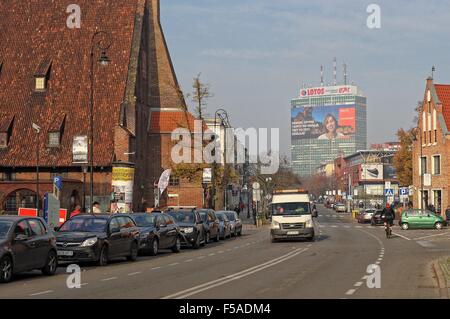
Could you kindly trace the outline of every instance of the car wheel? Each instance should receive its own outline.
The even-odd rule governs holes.
[[[409,224],[407,223],[403,223],[401,226],[402,229],[404,230],[408,230],[409,228]]]
[[[109,258],[109,251],[107,246],[105,244],[101,249],[99,258],[98,263],[99,266],[106,266],[108,264]]]
[[[206,235],[206,243],[209,243],[210,241],[210,235],[209,231]]]
[[[11,281],[13,272],[13,265],[11,257],[7,256],[6,256],[1,259],[0,260],[0,283],[7,283]]]
[[[179,253],[181,249],[181,241],[179,236],[177,236],[176,241],[173,247],[171,248],[172,252],[177,253]]]
[[[45,266],[41,269],[42,273],[47,276],[51,276],[54,275],[57,269],[58,264],[57,259],[57,255],[55,251],[53,250],[51,250],[48,255]]]
[[[238,233],[239,238],[242,234],[242,228],[241,228]]]
[[[149,255],[154,256],[158,254],[159,248],[159,243],[157,238],[152,238],[152,239],[149,245],[149,252],[148,250]]]
[[[205,246],[207,242],[208,234],[205,235],[204,233],[203,238],[203,242],[202,240],[200,244],[203,248]]]
[[[435,225],[435,229],[440,230],[443,228],[443,224],[440,222],[436,222]]]
[[[138,253],[139,247],[136,241],[133,241],[130,248],[130,253],[127,257],[128,260],[133,262],[137,260],[138,256]]]
[[[218,242],[220,239],[220,235],[218,230],[216,236],[214,239],[215,242]]]
[[[235,228],[233,236],[236,237],[237,237],[237,231]]]
[[[200,235],[198,234],[195,241],[192,245],[192,246],[194,249],[198,249],[200,246]]]

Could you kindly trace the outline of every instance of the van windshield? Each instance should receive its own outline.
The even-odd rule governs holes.
[[[294,215],[309,215],[311,214],[310,209],[310,204],[306,202],[301,202],[297,203],[283,203],[273,204],[272,207],[272,214],[273,216]]]

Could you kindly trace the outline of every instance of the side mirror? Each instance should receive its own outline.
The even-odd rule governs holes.
[[[28,236],[27,236],[23,234],[19,234],[15,236],[14,240],[19,242],[24,241],[28,239]]]

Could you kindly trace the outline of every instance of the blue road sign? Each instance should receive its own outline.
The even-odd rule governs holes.
[[[394,196],[394,190],[392,189],[386,189],[385,188],[384,193],[386,197],[390,196]]]
[[[400,196],[408,196],[409,194],[409,188],[407,187],[402,187],[404,188],[400,188],[399,192]]]
[[[58,176],[56,176],[55,178],[54,176],[53,182],[57,189],[60,190],[62,189],[62,177]]]

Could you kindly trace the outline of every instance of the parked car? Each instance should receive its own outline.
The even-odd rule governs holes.
[[[219,211],[217,212],[216,213],[216,217],[217,216],[219,220],[220,238],[222,239],[231,238],[231,226],[230,222],[224,211]]]
[[[0,216],[0,283],[6,283],[11,281],[14,274],[34,270],[36,269],[41,270],[44,275],[50,276],[55,274],[58,264],[56,241],[55,237],[52,232],[46,225],[43,219],[32,217],[8,216]]]
[[[58,251],[59,261],[64,262],[96,262],[101,266],[106,266],[110,259],[125,257],[132,262],[137,260],[139,245],[139,229],[131,217],[125,214],[99,214],[93,215],[84,214],[78,215],[65,222],[61,227],[57,228],[56,238]]]
[[[336,212],[346,212],[346,206],[342,203],[337,203],[339,204],[335,204],[334,208]]]
[[[180,232],[184,235],[182,245],[191,245],[194,249],[198,249],[200,246],[204,246],[206,243],[206,232],[203,226],[203,222],[198,211],[194,209],[192,210],[177,210],[179,211],[170,210],[167,212],[174,220],[180,228]]]
[[[220,238],[219,221],[213,209],[200,209],[199,212],[200,216],[203,221],[203,225],[205,229],[206,233],[206,241],[209,242],[211,238],[216,242],[218,242]]]
[[[373,216],[376,212],[376,210],[374,209],[368,209],[361,211],[358,216],[358,223],[364,223],[371,222]]]
[[[157,255],[160,249],[170,249],[175,253],[180,252],[181,243],[184,239],[180,232],[180,229],[171,216],[160,212],[155,212],[151,213],[132,213],[130,216],[136,224],[140,232],[140,236],[139,249],[142,253],[154,256]]]
[[[231,229],[230,230],[233,236],[241,236],[242,232],[242,223],[237,214],[235,211],[226,211],[225,213],[230,222]]]
[[[374,226],[380,225],[384,225],[384,221],[383,210],[376,210],[374,214],[372,216],[371,221],[371,225]]]
[[[403,230],[407,230],[411,228],[434,228],[440,230],[445,223],[441,215],[437,215],[432,212],[428,210],[422,209],[411,209],[403,212],[400,219],[399,224]]]

